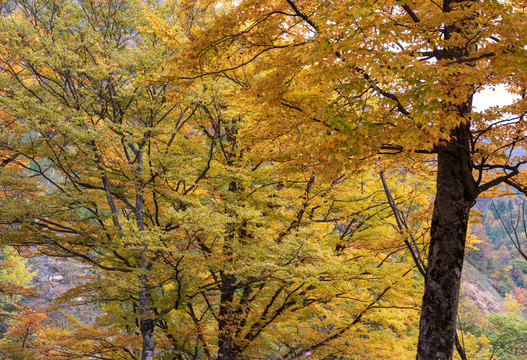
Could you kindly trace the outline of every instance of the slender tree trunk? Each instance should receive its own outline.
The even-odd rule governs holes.
[[[469,150],[469,126],[468,122],[459,126],[453,130],[450,141],[438,147],[437,186],[431,228],[431,235],[425,284],[425,290],[422,303],[417,360],[448,360],[452,359],[455,336],[459,293],[464,256],[466,235],[470,209],[474,203],[477,196],[477,186],[472,174],[472,169]]]
[[[150,282],[148,274],[140,275],[140,281],[141,289],[138,294],[139,304],[139,312],[141,316],[140,323],[140,330],[142,338],[142,360],[153,360],[155,347],[154,337],[155,325],[155,320],[152,316],[150,290]],[[143,217],[144,205],[143,188],[141,182],[141,178],[143,167],[143,150],[139,147],[137,157],[137,162],[136,173],[137,177],[135,186],[136,188],[135,214],[137,227],[140,233],[145,231],[144,215]],[[151,267],[146,252],[143,251],[137,258],[140,268],[145,271]],[[146,245],[143,245],[146,251]]]
[[[218,328],[219,332],[218,337],[218,359],[225,360],[230,360],[236,358],[233,354],[233,337],[235,332],[234,323],[233,304],[235,289],[234,287],[235,279],[234,275],[227,274],[221,271],[220,306],[218,317]]]
[[[224,270],[220,270],[220,277],[221,281],[220,288],[220,305],[218,315],[218,360],[233,360],[237,358],[237,348],[234,342],[234,338],[238,321],[236,313],[236,307],[233,302],[236,290],[236,276]],[[234,223],[227,224],[228,230],[228,234],[225,238],[222,251],[226,262],[233,262],[233,246],[236,235],[236,227]],[[240,190],[238,182],[232,180],[229,185],[229,191],[236,193]]]
[[[151,318],[151,312],[150,308],[151,304],[150,297],[147,284],[143,284],[144,289],[140,291],[138,295],[139,299],[139,305],[140,313],[142,317],[140,320],[140,330],[142,338],[142,360],[153,360],[154,354],[155,345],[154,340],[154,334],[155,320]]]

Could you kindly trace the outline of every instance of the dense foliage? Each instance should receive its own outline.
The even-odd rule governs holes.
[[[207,3],[190,1],[142,2],[134,0],[19,0],[4,4],[0,27],[0,240],[6,247],[0,281],[18,286],[17,290],[3,296],[1,356],[12,359],[298,359],[370,359],[413,358],[419,343],[418,358],[425,359],[427,350],[451,356],[454,339],[459,357],[501,358],[524,351],[517,338],[526,328],[521,319],[521,290],[509,296],[509,311],[480,324],[469,316],[475,305],[462,303],[460,342],[456,334],[457,305],[469,211],[478,195],[502,183],[522,191],[524,155],[510,155],[523,140],[525,104],[523,26],[509,27],[525,14],[518,4],[446,0],[443,9],[429,2],[338,2],[246,1]],[[54,256],[80,264],[79,280],[47,309],[25,306],[23,288],[33,275],[13,249],[26,256]],[[489,242],[513,244],[522,255],[524,237],[511,236],[519,221],[498,207],[485,212],[485,231],[474,225],[480,248],[470,255],[480,269],[490,270]],[[472,95],[482,87],[503,82],[522,97],[511,106],[476,114],[471,111]],[[510,278],[518,286],[524,285],[525,258],[508,259]],[[96,319],[78,317],[64,310],[59,322],[58,308],[87,306]],[[502,295],[513,292],[509,283],[494,279]]]

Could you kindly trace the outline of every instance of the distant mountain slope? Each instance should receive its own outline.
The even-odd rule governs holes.
[[[501,313],[505,312],[504,304],[505,300],[504,297],[499,294],[493,281],[487,276],[481,272],[474,266],[470,262],[466,261],[464,265],[462,280],[462,295],[476,305],[481,311],[485,317],[494,313]]]

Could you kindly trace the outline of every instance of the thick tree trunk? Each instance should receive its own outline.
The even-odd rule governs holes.
[[[455,337],[458,300],[463,262],[469,212],[477,196],[477,186],[472,174],[472,169],[469,150],[469,127],[468,123],[459,126],[453,130],[451,140],[445,144],[439,145],[438,150],[437,187],[431,227],[431,235],[425,284],[425,289],[422,304],[417,360],[451,360],[453,353],[453,346]]]
[[[456,99],[452,101],[444,101],[445,112],[455,112],[464,121],[452,130],[448,141],[437,146],[438,162],[437,168],[436,195],[431,226],[431,234],[425,283],[425,290],[422,302],[417,356],[417,360],[452,360],[455,337],[458,301],[463,263],[469,213],[478,195],[478,186],[472,175],[472,168],[470,141],[470,114],[472,110],[473,85],[463,83],[454,70],[452,75],[443,77],[441,81],[446,97]],[[474,14],[444,26],[444,40],[450,40],[455,34],[475,32],[476,28],[474,24]],[[456,60],[469,55],[473,48],[467,48],[462,44],[458,47],[444,47],[442,57],[445,59]],[[465,3],[466,7],[475,0],[443,0],[443,12],[448,13]],[[464,87],[466,92],[459,91]]]

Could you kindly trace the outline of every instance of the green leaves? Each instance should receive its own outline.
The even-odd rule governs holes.
[[[494,314],[489,317],[489,320],[492,324],[492,329],[488,335],[493,351],[493,353],[501,359],[511,359],[525,356],[527,352],[524,341],[527,334],[527,321],[513,314]]]

